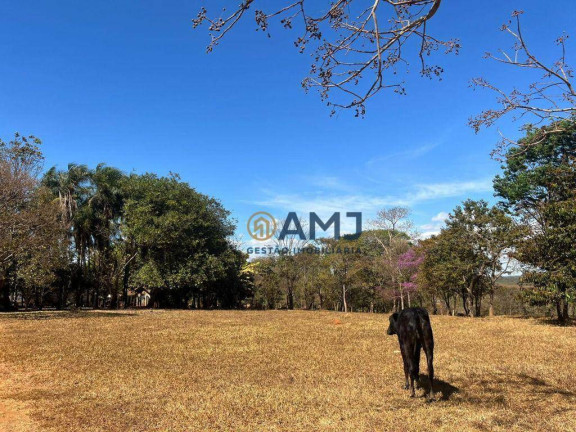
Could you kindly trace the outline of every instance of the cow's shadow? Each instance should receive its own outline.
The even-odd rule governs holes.
[[[465,382],[462,383],[464,389],[463,391],[447,382],[440,379],[434,379],[434,390],[436,395],[435,401],[446,401],[450,399],[454,393],[461,393],[460,400],[465,403],[470,403],[478,405],[496,403],[503,403],[510,397],[521,395],[528,395],[535,396],[539,400],[544,400],[553,395],[568,400],[576,402],[576,392],[565,389],[539,378],[522,373],[523,374],[493,375],[488,375],[480,379],[474,378],[474,386],[481,388],[482,395],[476,395],[477,389],[468,389],[469,384]],[[429,381],[427,375],[421,373],[419,377],[421,386],[425,391],[424,395],[428,394],[430,387]]]
[[[436,400],[445,401],[449,400],[451,396],[459,391],[460,389],[447,382],[440,379],[434,378],[434,391],[436,395]],[[425,390],[425,394],[428,394],[430,387],[430,383],[427,375],[423,374],[419,374],[419,380],[421,387]],[[441,393],[441,397],[437,397],[439,393]]]
[[[518,374],[509,374],[505,376],[498,375],[496,376],[492,375],[476,382],[481,385],[484,392],[496,398],[503,398],[514,393],[518,393],[530,395],[540,395],[546,397],[553,395],[576,401],[576,392],[565,389],[539,378],[523,373]]]

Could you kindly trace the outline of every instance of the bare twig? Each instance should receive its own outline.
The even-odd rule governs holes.
[[[293,43],[303,53],[309,44],[313,44],[312,63],[309,76],[301,82],[305,90],[317,88],[321,97],[334,112],[339,108],[355,110],[356,116],[362,116],[365,112],[366,101],[384,88],[402,94],[406,92],[402,80],[397,78],[399,64],[406,67],[410,62],[404,57],[403,48],[411,37],[419,38],[421,42],[417,54],[421,62],[420,73],[428,77],[441,76],[442,67],[428,64],[424,59],[443,46],[447,52],[457,52],[461,46],[457,40],[442,41],[427,34],[426,24],[438,11],[442,0],[376,0],[368,7],[361,6],[359,0],[335,0],[326,12],[315,16],[307,13],[306,5],[311,2],[304,0],[283,5],[272,12],[255,11],[256,22],[260,30],[268,32],[270,18],[280,18],[280,22],[285,28],[292,29],[295,18],[302,21],[302,34]],[[211,39],[207,49],[209,53],[238,22],[249,8],[254,4],[254,0],[245,0],[227,16],[214,19],[209,17],[204,7],[193,21],[194,28],[208,22]]]
[[[539,78],[523,90],[514,87],[509,93],[505,91],[483,78],[474,78],[471,82],[471,86],[475,88],[479,87],[487,89],[495,93],[497,97],[498,108],[486,110],[469,120],[470,126],[477,132],[483,127],[488,127],[507,114],[512,114],[515,121],[526,118],[534,121],[524,127],[528,129],[535,125],[544,124],[552,124],[576,114],[576,93],[573,81],[573,71],[566,61],[566,42],[569,36],[565,34],[556,39],[556,43],[561,49],[561,55],[553,64],[549,65],[537,58],[529,48],[523,35],[520,17],[523,11],[515,11],[510,21],[502,26],[501,30],[510,34],[515,41],[513,48],[513,53],[500,50],[498,56],[487,52],[485,57],[501,63],[519,68],[532,69],[540,73]],[[518,143],[502,136],[502,140],[494,153],[501,154],[511,145],[517,145]],[[547,131],[547,135],[553,132]]]

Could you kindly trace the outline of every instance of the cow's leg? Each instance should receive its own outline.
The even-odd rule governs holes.
[[[419,389],[421,388],[420,381],[420,361],[421,349],[421,345],[419,342],[416,346],[414,356],[414,378],[416,381],[416,388]]]
[[[408,390],[410,388],[409,377],[409,367],[406,362],[404,365],[405,381],[405,383],[403,387],[404,390]]]
[[[404,391],[405,390],[409,389],[409,363],[407,354],[405,351],[404,346],[401,346],[401,351],[403,363],[404,372],[405,376],[405,383],[403,387]]]
[[[410,397],[415,397],[415,383],[418,379],[418,371],[419,365],[418,367],[419,355],[419,348],[417,344],[415,344],[412,349],[410,355],[409,367],[410,383]]]
[[[429,381],[430,385],[430,389],[428,397],[429,400],[433,400],[434,398],[433,382],[434,378],[433,355],[433,348],[428,346],[426,350],[427,365]]]
[[[406,361],[406,367],[405,374],[407,375],[407,388],[410,388],[410,398],[415,396],[414,382],[415,378],[415,352],[416,344],[410,341],[404,344],[404,354]],[[408,381],[409,377],[409,383]]]

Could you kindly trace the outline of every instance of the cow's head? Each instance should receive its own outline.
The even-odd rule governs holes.
[[[388,335],[392,335],[396,334],[397,330],[396,323],[397,323],[398,315],[400,315],[396,312],[392,314],[389,319],[389,326],[387,332]]]

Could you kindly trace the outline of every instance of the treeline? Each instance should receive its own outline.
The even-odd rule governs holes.
[[[235,229],[229,213],[217,200],[197,192],[175,175],[160,177],[154,174],[128,175],[115,168],[104,165],[91,169],[84,165],[70,164],[66,170],[50,169],[41,177],[42,157],[38,138],[17,136],[10,143],[0,141],[0,310],[10,310],[15,308],[72,307],[115,308],[129,306],[129,295],[144,290],[150,295],[148,305],[153,307],[202,308],[231,308],[239,306],[250,288],[241,271],[247,257],[228,241]]]
[[[364,231],[357,239],[346,235],[338,239],[321,239],[314,244],[303,242],[295,247],[278,247],[288,252],[253,260],[245,270],[253,281],[253,296],[247,300],[251,307],[265,309],[283,308],[324,309],[347,311],[387,312],[392,308],[411,304],[416,300],[411,294],[418,295],[411,287],[412,274],[416,271],[417,262],[412,262],[411,240],[406,233],[397,229],[388,229],[384,222],[382,227]],[[387,215],[404,209],[390,209],[380,213]],[[304,252],[292,253],[300,249]]]
[[[217,200],[199,193],[175,175],[160,177],[153,174],[129,175],[102,164],[94,168],[72,164],[65,170],[51,169],[41,175],[42,159],[39,139],[17,136],[8,143],[0,141],[0,311],[16,308],[69,307],[117,308],[130,306],[134,294],[146,292],[149,307],[199,308],[324,309],[347,311],[389,311],[420,304],[435,312],[477,316],[494,313],[500,295],[506,296],[501,313],[536,307],[552,310],[561,322],[574,315],[576,289],[576,121],[564,120],[545,127],[528,129],[527,134],[502,157],[502,173],[493,180],[498,203],[492,207],[485,201],[466,200],[452,211],[440,233],[423,241],[414,230],[406,208],[381,209],[371,227],[356,237],[324,238],[312,244],[293,235],[276,241],[274,249],[287,252],[247,261],[248,256],[229,240],[235,229],[229,213]],[[521,274],[519,290],[501,289],[499,280],[512,272]]]
[[[485,203],[468,201],[454,210],[440,234],[420,244],[424,259],[419,275],[421,286],[435,298],[440,298],[448,305],[460,298],[466,314],[479,316],[483,299],[488,296],[491,307],[499,277],[510,271],[510,264],[517,263],[520,273],[521,296],[518,301],[523,301],[533,306],[552,307],[559,321],[564,322],[574,313],[576,286],[576,174],[576,120],[563,120],[541,128],[528,128],[526,136],[504,154],[502,160],[502,173],[494,179],[495,196],[500,199],[496,207],[491,208]]]
[[[460,313],[471,316],[494,313],[494,303],[499,294],[499,280],[509,273],[521,273],[519,294],[511,300],[510,288],[506,288],[505,311],[513,310],[510,304],[514,300],[524,311],[529,306],[553,309],[559,321],[564,322],[575,313],[576,284],[576,125],[575,120],[564,120],[545,127],[528,129],[526,136],[508,150],[502,159],[502,174],[494,179],[495,196],[500,200],[493,208],[487,202],[467,200],[451,212],[441,233],[421,241],[411,228],[407,209],[397,208],[380,211],[372,230],[364,231],[358,239],[325,240],[314,246],[334,245],[341,248],[360,249],[362,254],[289,253],[260,259],[250,264],[249,270],[254,281],[252,306],[263,308],[293,307],[367,311],[401,309],[407,305],[420,304],[436,312]]]

